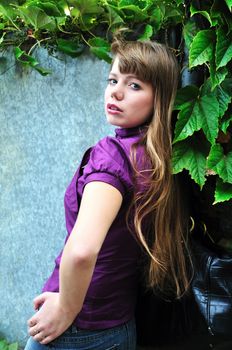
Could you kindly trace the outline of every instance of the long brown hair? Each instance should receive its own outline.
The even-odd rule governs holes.
[[[173,177],[171,168],[172,146],[172,109],[178,83],[179,70],[175,56],[167,47],[157,42],[145,41],[126,41],[115,39],[112,44],[112,51],[119,59],[119,68],[121,73],[133,73],[141,80],[152,84],[154,92],[154,111],[146,127],[146,131],[139,143],[145,145],[145,153],[150,162],[149,169],[143,173],[137,170],[136,152],[137,144],[132,147],[131,157],[135,176],[135,191],[133,204],[134,216],[134,225],[137,236],[149,257],[149,276],[148,281],[150,286],[160,290],[173,291],[179,296],[188,289],[189,283],[186,260],[187,253],[186,230],[182,214],[180,197]],[[139,186],[140,181],[146,183],[145,190],[140,191]],[[144,230],[144,221],[149,223]]]

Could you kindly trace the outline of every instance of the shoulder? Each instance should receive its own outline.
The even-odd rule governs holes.
[[[90,157],[96,159],[96,161],[100,161],[105,163],[106,165],[108,162],[120,165],[122,165],[122,163],[125,167],[125,163],[129,162],[130,164],[130,147],[126,147],[128,146],[123,142],[115,137],[107,136],[99,141],[92,149],[91,152]]]
[[[108,136],[100,140],[96,145],[92,147],[90,152],[89,159],[83,171],[84,181],[85,184],[91,181],[101,181],[106,182],[110,184],[119,189],[122,194],[129,190],[133,187],[133,172],[131,164],[130,159],[129,153],[122,143],[117,138]]]

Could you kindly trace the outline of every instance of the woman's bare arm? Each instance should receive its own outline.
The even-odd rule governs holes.
[[[29,333],[36,340],[43,344],[47,344],[65,331],[73,321],[82,308],[83,302],[92,277],[97,257],[108,231],[118,212],[122,203],[122,195],[116,188],[106,183],[95,181],[86,185],[83,194],[77,220],[70,236],[65,246],[62,256],[60,268],[60,293],[44,293],[35,298],[34,303],[36,309],[42,305],[38,312],[28,321]]]

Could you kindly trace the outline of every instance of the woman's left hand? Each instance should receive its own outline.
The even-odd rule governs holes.
[[[46,292],[34,298],[34,305],[35,309],[39,309],[37,313],[33,317],[28,320],[28,333],[32,336],[34,340],[44,345],[49,343],[63,333],[72,323],[76,315],[70,312],[68,312],[61,307],[59,293]]]

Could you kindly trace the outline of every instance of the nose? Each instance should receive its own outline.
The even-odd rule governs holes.
[[[122,90],[119,86],[116,86],[112,89],[111,94],[111,98],[115,99],[119,101],[123,99],[124,98],[124,94]]]

